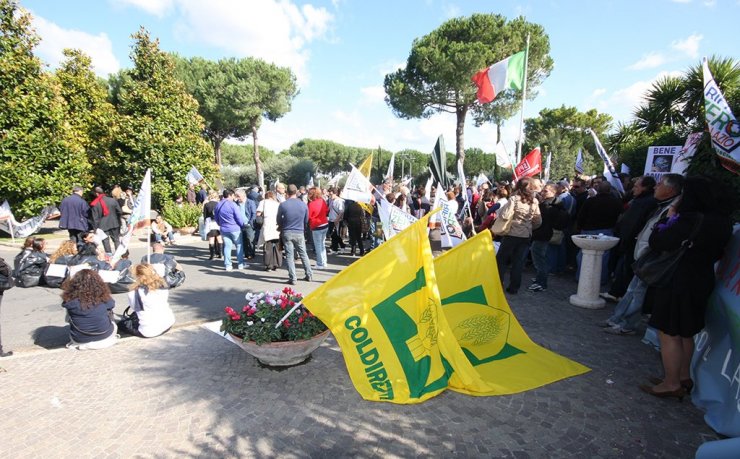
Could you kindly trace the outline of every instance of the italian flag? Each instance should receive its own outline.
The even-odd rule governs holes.
[[[482,104],[492,102],[501,91],[508,89],[516,89],[521,90],[524,84],[525,72],[526,53],[522,51],[492,65],[486,69],[481,70],[472,77],[472,81],[478,86],[477,97],[478,101]]]

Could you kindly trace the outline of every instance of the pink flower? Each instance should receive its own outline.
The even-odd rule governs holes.
[[[239,314],[235,313],[236,314],[231,315],[231,319],[235,321],[237,321],[241,319],[241,316]]]
[[[250,306],[249,305],[245,305],[242,309],[242,312],[246,312],[250,310]]]
[[[225,309],[225,312],[230,315],[232,315],[236,313],[236,311],[232,308],[227,306]]]

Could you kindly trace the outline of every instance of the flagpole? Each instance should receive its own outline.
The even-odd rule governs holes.
[[[523,124],[524,108],[526,95],[527,83],[528,61],[529,45],[530,39],[530,35],[528,32],[525,51],[524,82],[523,80],[522,99],[520,117],[519,135],[519,139],[517,147],[517,165],[521,160],[521,155],[523,136]]]

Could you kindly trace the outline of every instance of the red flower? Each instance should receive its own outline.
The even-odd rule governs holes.
[[[231,319],[235,321],[242,319],[240,318],[242,317],[238,314],[236,313],[232,315],[231,314]]]
[[[246,311],[248,316],[250,316],[254,314],[255,313],[255,309],[249,309],[249,307]]]
[[[230,307],[227,306],[225,309],[225,312],[230,315],[232,315],[236,313],[236,311]]]
[[[302,316],[298,319],[298,323],[301,324],[304,322],[304,317]]]
[[[245,305],[242,310],[242,312],[246,312],[250,310],[250,306],[249,305]]]
[[[283,323],[283,325],[287,328],[289,328],[291,325],[289,321],[290,320],[285,320]]]

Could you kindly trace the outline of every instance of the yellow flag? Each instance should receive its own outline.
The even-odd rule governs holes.
[[[474,381],[463,381],[456,373],[450,378],[450,387],[456,391],[474,395],[498,395],[522,392],[589,371],[587,367],[552,352],[536,344],[528,337],[511,310],[502,291],[490,231],[484,231],[462,244],[435,259],[434,264],[443,312],[451,329],[463,351],[484,382],[481,386]]]
[[[400,403],[417,403],[437,395],[448,387],[449,379],[454,370],[457,379],[472,385],[484,385],[457,344],[442,313],[434,272],[433,262],[426,229],[427,222],[425,217],[360,259],[304,298],[303,303],[330,328],[341,348],[353,384],[364,399]]]
[[[373,153],[369,153],[371,154],[362,162],[358,168],[358,169],[366,178],[370,179],[370,176],[372,167]]]

